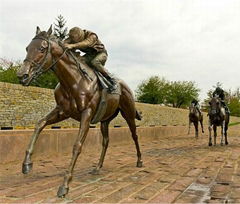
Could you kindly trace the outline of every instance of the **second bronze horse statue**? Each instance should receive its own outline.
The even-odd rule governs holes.
[[[221,128],[221,145],[223,145],[223,137],[225,137],[225,145],[228,145],[227,130],[228,130],[229,118],[230,120],[229,112],[226,112],[225,108],[222,106],[221,99],[218,97],[214,97],[210,100],[209,105],[210,105],[208,114],[209,118],[209,123],[208,127],[209,131],[209,146],[212,146],[212,136],[211,131],[212,133],[212,128],[213,126],[214,136],[214,145],[216,145],[217,130],[217,126],[220,126]]]
[[[103,89],[99,86],[98,79],[93,70],[89,67],[84,62],[78,63],[74,57],[69,51],[64,49],[61,44],[52,34],[51,26],[48,31],[42,31],[37,27],[36,35],[27,47],[27,54],[23,64],[17,74],[21,84],[28,86],[32,80],[36,78],[44,72],[52,69],[58,78],[60,83],[56,86],[54,93],[56,102],[56,107],[37,123],[29,145],[26,151],[26,155],[23,163],[22,172],[25,174],[29,173],[32,168],[32,162],[31,157],[33,153],[34,147],[40,133],[45,126],[59,122],[68,118],[73,118],[80,122],[80,130],[73,148],[72,158],[68,169],[65,175],[63,183],[59,188],[57,195],[62,198],[68,193],[70,180],[72,179],[72,175],[75,164],[80,153],[88,132],[90,124],[96,113],[100,102]],[[142,162],[136,129],[135,119],[141,120],[141,118],[135,107],[134,99],[130,89],[123,81],[119,81],[120,86],[120,90],[119,94],[107,94],[105,99],[106,107],[105,113],[101,119],[101,130],[103,138],[102,147],[102,151],[99,162],[95,170],[97,173],[102,166],[107,149],[109,140],[108,128],[110,121],[114,119],[120,112],[130,128],[137,152],[137,167],[142,167]]]
[[[203,124],[203,115],[199,113],[199,112],[193,103],[191,103],[191,105],[189,107],[189,123],[188,134],[190,134],[190,131],[191,123],[193,123],[195,128],[195,137],[198,138],[198,127],[199,121],[201,126],[202,132],[203,133],[204,133]]]

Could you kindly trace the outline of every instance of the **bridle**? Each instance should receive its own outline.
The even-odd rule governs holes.
[[[217,109],[212,109],[212,103],[210,106],[210,115],[214,115],[219,113],[220,111],[220,109],[216,108]],[[217,97],[213,97],[217,100],[218,100],[219,103],[219,101]],[[216,101],[216,103],[217,103],[217,102]]]
[[[23,61],[27,61],[31,63],[35,66],[35,69],[33,69],[37,71],[33,72],[32,79],[36,78],[42,74],[42,73],[46,72],[51,69],[54,68],[55,64],[63,57],[67,50],[68,49],[64,49],[64,50],[62,54],[56,61],[52,60],[53,62],[47,69],[43,69],[43,68],[45,65],[47,61],[48,55],[51,54],[51,45],[50,40],[42,37],[35,37],[31,40],[33,41],[34,40],[38,40],[38,39],[46,41],[48,44],[47,48],[48,47],[47,51],[45,55],[40,61],[41,62],[36,62],[30,59],[27,58]]]

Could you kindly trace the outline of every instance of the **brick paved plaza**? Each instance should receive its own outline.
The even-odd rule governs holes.
[[[71,151],[68,155],[43,157],[35,157],[34,162],[33,171],[28,175],[21,174],[21,162],[9,163],[0,166],[0,202],[3,203],[61,203],[91,203],[172,203],[197,203],[201,202],[208,203],[240,203],[240,133],[239,128],[229,134],[229,146],[220,146],[220,137],[217,138],[217,146],[213,147],[208,147],[208,137],[206,133],[201,135],[197,141],[193,135],[186,135],[170,137],[163,137],[159,140],[143,142],[140,141],[144,164],[143,168],[136,168],[136,157],[134,144],[130,143],[126,145],[111,145],[111,139],[109,146],[104,165],[99,175],[89,174],[98,161],[100,153],[95,150],[81,153],[76,166],[73,180],[70,186],[69,194],[64,198],[57,198],[56,193],[63,180],[63,176],[70,161]]]

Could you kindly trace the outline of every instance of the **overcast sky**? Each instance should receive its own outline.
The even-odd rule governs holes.
[[[108,50],[109,56],[106,66],[108,70],[126,81],[134,91],[141,81],[153,75],[157,75],[172,81],[179,80],[195,81],[201,90],[200,99],[206,98],[206,92],[218,82],[222,82],[224,89],[234,89],[240,86],[240,0],[63,0],[0,0],[0,57],[16,60],[23,60],[25,56],[25,48],[35,34],[37,24],[43,30],[47,30],[60,13],[67,21],[67,28],[76,26],[96,32]]]

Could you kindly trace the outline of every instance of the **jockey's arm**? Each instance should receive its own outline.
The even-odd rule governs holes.
[[[64,40],[63,43],[67,43],[67,44],[71,43],[71,42],[70,38],[68,38]]]
[[[73,48],[78,49],[82,49],[87,48],[94,44],[96,42],[97,38],[97,36],[95,35],[90,35],[89,37],[84,40],[80,42],[76,43],[73,44]]]

